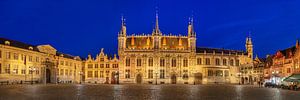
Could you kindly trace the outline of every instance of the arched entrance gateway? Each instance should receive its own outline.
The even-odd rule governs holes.
[[[50,69],[46,69],[46,83],[51,83],[51,74]]]
[[[141,74],[137,74],[136,79],[136,83],[141,84],[142,82],[142,75]]]
[[[177,78],[175,74],[172,74],[171,79],[171,84],[176,84],[177,80]]]

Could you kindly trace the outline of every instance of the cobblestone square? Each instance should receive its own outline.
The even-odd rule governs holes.
[[[0,86],[0,100],[299,100],[300,96],[300,91],[296,91],[286,90],[274,88],[260,88],[255,86],[239,85],[140,85],[136,84],[120,85],[80,85],[60,84],[58,85],[52,84],[48,85],[4,85]]]

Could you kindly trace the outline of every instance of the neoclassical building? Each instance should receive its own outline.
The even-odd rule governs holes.
[[[49,45],[40,45],[36,46],[13,40],[2,38],[0,38],[0,81],[7,81],[10,83],[21,83],[35,81],[41,83],[76,83],[80,82],[81,76],[80,78],[80,73],[82,70],[82,62],[80,58],[81,57],[65,54],[57,51],[56,49]]]
[[[164,34],[160,31],[159,26],[158,16],[156,14],[156,20],[155,27],[152,32],[152,34],[142,35],[127,35],[126,26],[123,18],[120,32],[118,34],[118,44],[119,66],[119,78],[121,83],[136,83],[163,84],[168,83],[177,84],[195,84],[224,83],[238,83],[240,80],[240,67],[244,65],[252,63],[253,55],[253,46],[250,38],[248,37],[246,41],[246,52],[237,50],[233,50],[210,48],[196,48],[196,32],[194,31],[193,20],[194,19],[190,19],[188,24],[187,35],[178,35]]]

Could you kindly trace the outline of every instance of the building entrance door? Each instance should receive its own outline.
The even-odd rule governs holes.
[[[177,80],[177,78],[175,74],[174,73],[171,77],[171,84],[176,84]]]
[[[142,84],[142,75],[141,74],[137,74],[136,79],[136,83],[140,84],[141,82]]]
[[[194,75],[195,78],[194,83],[197,84],[201,84],[202,82],[202,73],[195,73],[195,77]]]
[[[50,69],[46,69],[46,83],[51,83],[51,74]]]

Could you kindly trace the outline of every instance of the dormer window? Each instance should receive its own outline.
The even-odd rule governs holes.
[[[5,41],[5,45],[10,45],[10,41]]]
[[[32,50],[33,50],[33,47],[31,46],[27,49]]]

